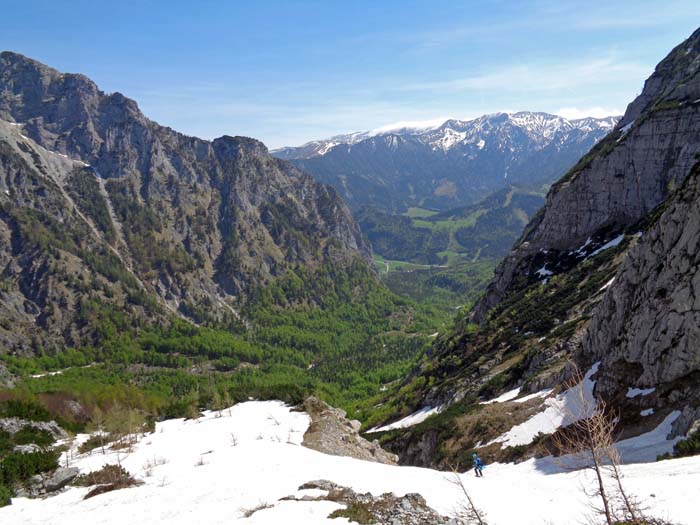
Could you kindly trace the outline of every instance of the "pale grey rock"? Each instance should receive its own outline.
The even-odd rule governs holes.
[[[50,473],[37,475],[33,476],[22,486],[16,490],[17,497],[22,497],[35,498],[53,494],[61,490],[77,477],[79,473],[79,469],[75,467],[61,467]]]
[[[15,434],[23,428],[27,426],[50,433],[55,439],[66,439],[68,436],[67,432],[54,421],[43,422],[41,421],[32,421],[14,417],[9,418],[0,418],[0,429],[11,434]]]
[[[700,403],[700,393],[697,388],[697,379],[700,375],[700,311],[697,307],[697,284],[700,273],[700,167],[697,167],[684,186],[670,200],[660,217],[629,252],[616,277],[594,315],[584,338],[582,352],[587,361],[602,360],[596,392],[605,397],[623,399],[628,387],[656,388],[660,398],[680,409],[690,403],[697,407]],[[686,415],[682,420],[687,428],[694,418]]]
[[[351,457],[376,462],[395,465],[398,460],[397,456],[382,449],[377,441],[370,442],[362,437],[359,433],[359,425],[357,421],[347,420],[345,411],[332,407],[315,397],[311,396],[305,400],[303,407],[311,418],[311,424],[304,435],[303,446],[328,454]]]

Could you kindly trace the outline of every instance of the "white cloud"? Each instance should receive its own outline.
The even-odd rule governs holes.
[[[576,119],[588,117],[601,118],[611,116],[620,116],[624,112],[614,108],[605,108],[597,106],[588,108],[566,107],[561,108],[554,112],[555,114],[568,119]]]
[[[400,121],[378,127],[372,130],[371,133],[375,134],[406,129],[425,129],[438,127],[452,117],[438,117],[438,118],[426,120],[406,121]]]
[[[501,92],[540,92],[564,90],[610,82],[620,79],[638,78],[641,80],[651,72],[648,66],[635,62],[625,62],[609,56],[576,63],[568,62],[519,64],[509,65],[477,75],[430,82],[413,83],[405,86],[403,90],[416,91],[449,92],[495,90]]]

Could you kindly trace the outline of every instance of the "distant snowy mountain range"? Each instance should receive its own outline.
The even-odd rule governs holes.
[[[401,211],[410,206],[422,206],[441,209],[474,203],[492,192],[513,184],[529,186],[549,183],[556,179],[595,143],[613,129],[620,117],[569,119],[541,112],[491,113],[472,120],[449,119],[429,126],[399,125],[335,136],[328,139],[312,141],[298,147],[288,147],[275,150],[271,153],[278,158],[291,161],[321,181],[335,186],[352,206],[372,205],[387,211]]]

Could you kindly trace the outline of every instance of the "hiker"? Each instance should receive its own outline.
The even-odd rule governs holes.
[[[474,468],[475,473],[477,477],[483,477],[483,474],[484,464],[480,458],[478,456],[476,452],[475,451],[472,455]]]

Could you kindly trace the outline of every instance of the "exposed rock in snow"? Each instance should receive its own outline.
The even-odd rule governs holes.
[[[344,456],[387,464],[397,464],[398,460],[397,456],[382,449],[377,442],[370,442],[359,435],[360,422],[346,419],[346,414],[343,410],[331,407],[324,402],[312,396],[304,402],[304,408],[311,418],[311,424],[304,435],[303,445],[314,450],[334,455]]]
[[[438,525],[442,524],[459,525],[458,521],[438,514],[426,504],[425,500],[420,494],[410,493],[400,497],[387,493],[377,497],[368,492],[360,494],[349,488],[340,486],[327,480],[319,480],[303,484],[298,490],[306,492],[310,490],[319,490],[326,494],[312,499],[306,494],[300,499],[304,501],[315,500],[325,500],[343,504],[353,508],[360,508],[368,514],[367,518],[372,519],[379,523],[402,525]]]
[[[17,493],[19,497],[37,497],[56,492],[63,488],[79,475],[79,469],[74,467],[68,468],[59,468],[49,474],[43,474],[32,476],[26,486],[20,489]]]

